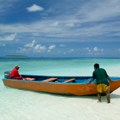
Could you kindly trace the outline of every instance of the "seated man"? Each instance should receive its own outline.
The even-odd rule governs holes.
[[[28,80],[35,80],[35,78],[31,78],[27,77],[28,78],[23,78],[21,74],[20,76],[18,69],[19,70],[20,67],[17,65],[16,67],[15,65],[15,69],[14,67],[10,73],[10,78],[13,79]]]
[[[19,71],[19,66],[15,66],[15,69],[14,67],[10,73],[10,78],[18,79],[22,79],[24,78],[20,75],[18,69]]]

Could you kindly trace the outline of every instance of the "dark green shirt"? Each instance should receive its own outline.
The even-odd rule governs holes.
[[[107,80],[108,76],[107,73],[104,69],[100,68],[99,68],[95,69],[95,71],[93,73],[93,79],[96,79],[96,83],[99,84],[104,84],[109,85],[108,78]]]

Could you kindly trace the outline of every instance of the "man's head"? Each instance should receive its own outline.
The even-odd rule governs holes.
[[[99,68],[99,64],[97,63],[95,64],[94,65],[94,69],[95,69]]]
[[[17,69],[19,69],[21,67],[17,65],[17,66],[14,67]]]

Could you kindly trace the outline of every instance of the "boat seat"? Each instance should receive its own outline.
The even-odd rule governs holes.
[[[75,80],[75,78],[70,78],[72,79],[68,79],[64,81],[64,83],[71,82]]]
[[[57,80],[57,78],[50,78],[43,80],[43,82],[52,82]]]

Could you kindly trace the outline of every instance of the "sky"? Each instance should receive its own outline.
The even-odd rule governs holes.
[[[24,55],[34,57],[120,57],[120,0],[0,0],[0,56],[11,55]]]

